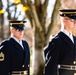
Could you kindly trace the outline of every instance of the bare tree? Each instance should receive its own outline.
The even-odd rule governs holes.
[[[47,30],[49,31],[46,32],[45,24],[46,24],[47,9],[48,3],[49,0],[44,0],[43,4],[41,1],[42,0],[35,0],[34,4],[33,2],[32,4],[31,0],[25,0],[27,1],[22,0],[22,4],[26,7],[27,6],[30,8],[25,12],[29,20],[31,25],[34,30],[35,35],[34,33],[35,39],[35,49],[33,53],[34,53],[34,60],[33,64],[34,62],[33,69],[33,75],[43,75],[44,67],[44,58],[43,60],[44,50],[43,49],[44,47],[48,42],[52,29],[55,24],[57,20],[54,18],[57,18],[58,12],[58,10],[60,6],[60,0],[56,0],[56,1],[53,12],[50,25],[49,26]]]

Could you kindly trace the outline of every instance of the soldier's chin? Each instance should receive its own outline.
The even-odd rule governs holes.
[[[23,38],[22,35],[19,39],[21,40]]]

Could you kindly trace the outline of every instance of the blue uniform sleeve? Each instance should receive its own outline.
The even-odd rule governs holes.
[[[49,44],[45,51],[46,52],[45,55],[45,75],[57,75],[57,67],[59,60],[60,48],[59,41],[55,39],[53,39]]]
[[[0,46],[0,75],[9,75],[9,71],[10,65],[9,67],[10,61],[10,57],[9,48],[5,42],[2,42]]]

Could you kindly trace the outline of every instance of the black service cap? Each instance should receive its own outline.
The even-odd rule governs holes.
[[[24,23],[27,21],[14,21],[10,20],[9,23],[10,21],[10,26],[15,28],[17,30],[24,30],[25,26]]]
[[[76,19],[76,9],[62,9],[58,10],[60,11],[60,16],[64,17],[68,17],[72,19]]]

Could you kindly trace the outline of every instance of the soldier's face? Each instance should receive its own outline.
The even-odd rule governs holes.
[[[74,29],[75,25],[74,24],[74,20],[70,18],[66,17],[63,17],[64,27],[66,30],[71,31]]]
[[[19,31],[14,28],[12,28],[11,32],[15,38],[16,37],[19,41],[20,40],[23,38],[24,30],[21,30]]]

